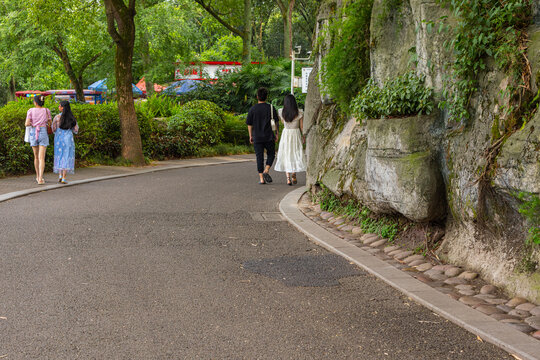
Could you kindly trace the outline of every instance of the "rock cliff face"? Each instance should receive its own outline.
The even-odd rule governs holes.
[[[487,164],[486,150],[493,146],[493,132],[499,129],[502,105],[498,94],[508,86],[508,79],[503,73],[490,69],[479,75],[480,89],[472,100],[471,120],[463,127],[449,121],[445,112],[424,116],[400,119],[373,119],[361,121],[343,116],[329,100],[321,95],[320,79],[317,68],[324,55],[322,51],[316,61],[306,101],[304,130],[308,133],[308,184],[322,183],[335,193],[355,197],[374,211],[381,213],[399,213],[417,222],[445,219],[447,230],[444,242],[439,251],[441,257],[481,272],[485,278],[515,294],[540,302],[540,273],[526,274],[515,270],[524,257],[524,246],[528,225],[518,211],[519,204],[513,194],[522,191],[538,194],[540,190],[540,111],[521,129],[512,134],[504,143],[495,157],[490,182],[478,181],[479,175]],[[426,85],[434,88],[439,98],[443,88],[443,79],[450,74],[445,66],[451,59],[443,44],[451,35],[428,30],[428,24],[446,15],[451,26],[455,21],[448,10],[441,8],[435,0],[404,0],[400,8],[382,16],[382,0],[375,0],[371,24],[371,77],[379,84],[403,74],[413,68],[426,79]],[[535,22],[529,30],[530,45],[528,55],[532,70],[532,88],[536,92],[540,83],[540,16],[535,3]],[[318,29],[342,6],[341,1],[324,1],[319,14]],[[537,248],[527,252],[529,260],[540,262],[540,253]]]

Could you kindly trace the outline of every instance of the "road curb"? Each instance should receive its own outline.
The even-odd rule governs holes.
[[[254,161],[251,159],[231,159],[233,160],[200,163],[175,165],[159,167],[159,168],[146,169],[123,174],[118,174],[92,178],[80,180],[71,181],[67,184],[53,184],[3,194],[0,195],[0,203],[20,197],[44,191],[53,190],[66,187],[95,182],[120,178],[169,170],[185,168],[208,166],[247,162]]]
[[[305,192],[305,188],[299,188],[289,193],[280,201],[279,208],[281,213],[290,223],[307,236],[314,242],[332,252],[342,256],[424,306],[487,341],[517,356],[523,360],[540,360],[540,342],[506,324],[497,321],[443,294],[391,265],[329,232],[305,216],[298,208],[298,201]]]

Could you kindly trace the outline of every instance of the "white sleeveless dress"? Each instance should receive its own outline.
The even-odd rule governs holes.
[[[300,109],[299,114],[292,122],[285,122],[282,116],[281,109],[278,111],[280,120],[283,125],[283,130],[280,139],[276,163],[274,169],[280,172],[301,172],[306,171],[306,158],[304,153],[300,128],[300,119],[304,116]]]

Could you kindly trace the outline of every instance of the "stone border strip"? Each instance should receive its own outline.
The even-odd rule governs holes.
[[[363,250],[352,243],[333,234],[314,222],[301,212],[298,206],[298,202],[306,190],[300,187],[286,195],[279,204],[279,208],[284,217],[299,230],[306,235],[314,242],[334,253],[339,254],[387,283],[422,305],[487,341],[517,356],[523,360],[540,360],[540,342],[535,339],[468,306],[449,297],[392,265]]]
[[[0,203],[3,202],[35,193],[83,184],[132,176],[157,172],[162,171],[186,168],[208,166],[220,165],[234,163],[252,162],[254,159],[233,159],[224,161],[193,163],[177,165],[165,166],[157,168],[140,170],[122,174],[111,175],[80,180],[71,181],[67,184],[53,184],[3,194],[0,194]]]

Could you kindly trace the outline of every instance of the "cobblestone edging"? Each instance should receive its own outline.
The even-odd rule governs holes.
[[[359,228],[342,216],[336,216],[332,213],[321,210],[319,205],[311,203],[308,196],[304,194],[298,204],[299,209],[307,217],[333,234],[403,271],[407,273],[438,291],[496,320],[509,325],[520,331],[540,340],[540,306],[518,297],[510,299],[504,296],[498,288],[481,279],[477,273],[449,264],[436,264],[431,262],[423,256],[406,249],[391,244],[376,234],[366,234]]]

